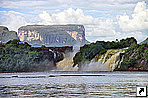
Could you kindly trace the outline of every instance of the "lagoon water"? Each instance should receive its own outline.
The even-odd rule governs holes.
[[[19,73],[0,73],[0,97],[43,97],[54,98],[59,97],[57,98],[70,97],[75,98],[79,97],[84,98],[84,97],[88,98],[103,97],[118,97],[116,98],[123,97],[136,97],[136,87],[139,86],[148,86],[148,72],[128,72],[124,71],[120,72],[121,71],[117,71],[113,72],[39,72]]]

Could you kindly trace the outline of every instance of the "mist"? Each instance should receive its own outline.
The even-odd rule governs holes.
[[[109,68],[109,66],[107,65],[101,64],[101,62],[97,61],[98,62],[92,61],[90,63],[86,61],[85,63],[81,65],[81,68],[79,68],[79,71],[110,71]]]

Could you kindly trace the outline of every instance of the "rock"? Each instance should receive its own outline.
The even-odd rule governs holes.
[[[49,46],[57,46],[55,47],[62,46],[71,46],[77,43],[83,44],[88,43],[85,38],[85,30],[83,25],[26,25],[28,26],[23,26],[18,29],[18,36],[20,39],[20,41],[26,41],[30,43],[34,46],[40,46],[44,44],[44,45]]]
[[[2,26],[0,26],[0,42],[6,42],[10,40],[17,39],[18,39],[17,34],[17,32],[13,31],[8,31],[10,30],[6,27]]]

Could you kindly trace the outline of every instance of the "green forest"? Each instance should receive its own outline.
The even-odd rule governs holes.
[[[108,40],[108,42],[102,41],[97,41],[96,43],[92,43],[88,45],[84,45],[84,46],[80,48],[80,52],[77,53],[74,58],[74,65],[79,64],[80,64],[84,61],[88,60],[92,60],[97,54],[101,54],[106,53],[107,50],[110,49],[119,49],[128,47],[132,44],[137,44],[137,42],[135,38],[132,37],[130,38],[123,39],[119,41],[116,39],[116,41],[109,42]]]
[[[43,52],[40,52],[36,49],[32,47],[26,42],[23,43],[16,39],[12,40],[11,40],[6,43],[0,43],[0,71],[31,71],[40,69],[42,64],[44,63],[42,62],[47,60],[47,56],[44,55]]]
[[[143,70],[148,69],[148,44],[143,44],[141,45],[137,44],[133,44],[125,51],[124,55],[124,59],[122,63],[121,62],[121,67],[118,69],[116,70],[126,70],[130,68],[132,68],[133,71],[133,68],[137,68],[139,70]]]
[[[108,42],[102,41],[97,41],[96,43],[92,43],[88,45],[83,45],[85,46],[81,47],[79,52],[75,55],[74,60],[74,65],[73,65],[74,67],[77,63],[79,67],[80,66],[82,66],[80,65],[86,62],[84,61],[91,61],[97,54],[101,55],[107,52],[108,49],[120,49],[128,47],[130,47],[125,51],[123,61],[121,64],[121,67],[115,70],[129,70],[127,69],[134,67],[132,68],[136,67],[139,71],[140,70],[148,69],[148,44],[145,44],[139,45],[134,37],[132,37],[130,38],[123,39],[119,41],[118,40],[117,38],[116,41],[109,42],[108,40]]]
[[[45,52],[41,51],[40,52],[38,48],[33,47],[26,42],[20,42],[20,40],[14,39],[15,40],[11,40],[6,43],[0,43],[0,72],[7,71],[39,71],[47,69],[50,69],[51,66],[45,66],[48,65],[54,65],[55,67],[55,62],[57,62],[63,59],[63,56],[60,54],[54,61],[54,54],[52,53],[46,53],[46,55],[45,56]],[[137,42],[135,38],[132,37],[130,38],[123,39],[119,41],[118,40],[110,42],[101,41],[97,41],[97,42],[85,45],[84,46],[80,48],[80,50],[75,56],[73,59],[74,61],[74,67],[76,64],[80,65],[86,61],[91,61],[96,55],[101,54],[99,55],[106,53],[107,50],[110,49],[120,49],[124,48],[129,47],[125,52],[124,54],[124,58],[121,64],[121,67],[115,70],[126,70],[134,68],[136,68],[139,70],[143,70],[148,69],[148,44],[137,44]],[[41,47],[44,48],[46,47]]]

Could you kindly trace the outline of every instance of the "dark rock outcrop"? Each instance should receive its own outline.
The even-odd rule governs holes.
[[[62,46],[71,46],[77,43],[82,44],[88,43],[85,38],[85,30],[83,25],[26,25],[28,26],[23,26],[18,29],[18,37],[19,37],[21,41],[26,41],[30,43],[34,46],[40,46],[44,44],[44,45],[49,46],[57,46],[55,47]]]

